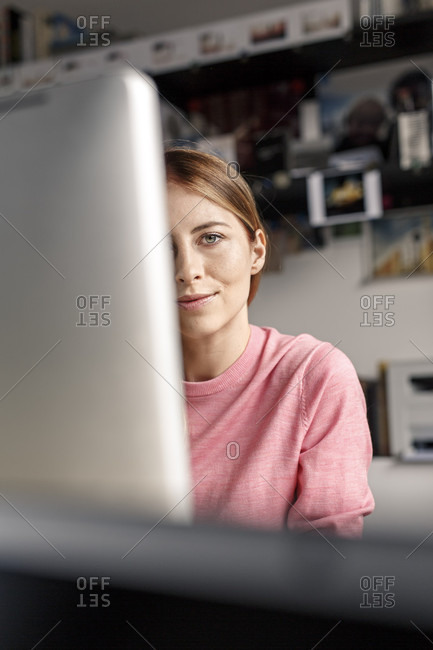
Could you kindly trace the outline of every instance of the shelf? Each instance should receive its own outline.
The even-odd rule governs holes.
[[[433,214],[433,167],[424,168],[418,171],[403,171],[397,165],[387,164],[381,168],[382,180],[382,193],[387,199],[389,206],[384,212],[384,217],[391,216],[397,210],[401,215],[404,211],[413,209],[414,214],[421,209],[425,210],[431,205]],[[264,211],[264,220],[270,220],[277,218],[279,212],[285,215],[292,214],[308,214],[308,209],[305,178],[295,178],[286,190],[271,190],[265,193],[265,199],[256,196],[259,205]],[[274,206],[273,210],[268,201]]]
[[[339,70],[345,68],[383,62],[402,57],[431,53],[432,49],[433,19],[433,11],[396,18],[393,28],[395,47],[361,47],[362,31],[359,26],[347,37],[249,57],[154,76],[160,92],[170,101],[185,109],[189,98],[207,95],[218,92],[226,92],[243,87],[248,87],[301,77],[311,86],[316,75],[324,74],[337,64]]]

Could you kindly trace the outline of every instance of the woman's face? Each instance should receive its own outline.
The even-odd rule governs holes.
[[[198,194],[193,193],[174,183],[168,183],[168,208],[175,263],[175,274],[181,333],[183,337],[198,339],[224,330],[231,331],[247,316],[247,303],[250,287],[250,276],[260,271],[265,261],[265,240],[262,230],[257,230],[256,242],[252,243],[241,221],[229,211],[222,208]]]

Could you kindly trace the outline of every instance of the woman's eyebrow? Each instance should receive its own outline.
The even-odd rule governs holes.
[[[204,229],[218,225],[227,226],[225,227],[231,228],[231,226],[225,222],[211,221],[197,226],[191,230],[191,234],[193,234],[203,229]]]

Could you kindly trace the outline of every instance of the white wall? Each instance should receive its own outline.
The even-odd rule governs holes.
[[[338,345],[351,359],[360,377],[373,380],[377,374],[377,363],[381,360],[425,360],[425,355],[429,356],[433,364],[433,275],[406,279],[375,280],[366,283],[362,281],[364,267],[362,237],[352,237],[332,240],[318,252],[312,250],[283,256],[283,271],[279,273],[264,273],[257,296],[250,307],[250,322],[262,326],[273,326],[283,333],[296,334],[307,332],[321,339]],[[362,295],[395,295],[395,304],[389,308],[394,312],[395,325],[391,326],[360,326],[364,318],[360,302]],[[366,321],[373,322],[372,307]],[[376,311],[386,311],[381,305]]]

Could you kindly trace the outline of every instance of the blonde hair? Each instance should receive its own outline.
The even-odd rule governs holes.
[[[255,232],[258,228],[263,230],[266,240],[266,252],[269,248],[269,242],[265,229],[258,213],[254,197],[249,186],[232,163],[228,163],[214,155],[191,149],[175,147],[166,150],[165,157],[167,181],[177,184],[190,191],[204,196],[217,205],[229,211],[240,219],[251,241],[255,241]],[[250,289],[247,304],[251,303],[257,292],[262,271],[251,276]]]

